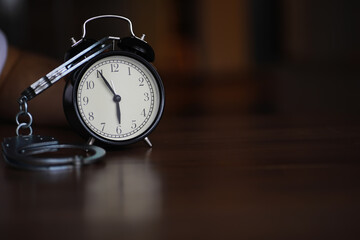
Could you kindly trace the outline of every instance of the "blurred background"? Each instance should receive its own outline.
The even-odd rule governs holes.
[[[132,20],[135,34],[139,37],[144,33],[148,42],[155,50],[156,58],[154,63],[163,79],[167,92],[167,114],[225,113],[292,114],[360,114],[360,108],[360,13],[360,1],[352,0],[159,0],[103,0],[99,1],[77,0],[0,0],[0,27],[6,34],[10,44],[23,50],[36,52],[61,61],[70,44],[70,38],[80,39],[82,32],[82,25],[85,20],[95,15],[108,14],[116,14],[126,16]],[[90,37],[99,38],[109,35],[128,36],[127,24],[117,20],[102,20],[89,24],[89,33]]]

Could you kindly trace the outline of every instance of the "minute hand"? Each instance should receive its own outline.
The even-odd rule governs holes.
[[[119,124],[121,124],[121,120],[120,103],[121,99],[120,95],[116,94],[115,90],[113,89],[109,83],[105,78],[101,72],[99,70],[99,73],[101,77],[105,83],[105,84],[108,88],[113,94],[114,95],[113,100],[116,104],[117,116]]]
[[[105,78],[101,72],[99,70],[99,73],[101,77],[105,83],[108,88],[113,94],[115,97],[117,95],[114,90],[109,83]]]

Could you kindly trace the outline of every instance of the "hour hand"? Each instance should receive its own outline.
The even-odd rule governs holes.
[[[111,81],[112,89],[114,90],[115,94],[113,98],[113,100],[116,104],[117,112],[117,116],[119,124],[121,124],[121,117],[120,106],[121,96],[116,93],[115,90],[114,84],[112,80]]]
[[[113,99],[116,104],[117,117],[118,119],[119,124],[121,124],[121,118],[120,105],[121,97],[119,95],[115,95]]]
[[[120,106],[119,102],[116,102],[117,117],[119,124],[121,124],[121,117]]]

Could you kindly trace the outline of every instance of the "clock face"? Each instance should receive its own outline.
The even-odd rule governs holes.
[[[162,87],[159,83],[160,79],[156,73],[136,58],[118,54],[117,53],[108,55],[97,60],[84,71],[78,84],[76,94],[76,106],[80,117],[83,123],[92,134],[105,141],[120,142],[134,139],[145,136],[154,126],[154,122],[158,121],[162,111],[163,102]]]

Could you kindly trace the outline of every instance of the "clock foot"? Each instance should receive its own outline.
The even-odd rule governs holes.
[[[148,145],[151,149],[152,145],[152,144],[148,137],[145,137],[144,140]]]
[[[90,137],[87,142],[87,145],[93,145],[95,141],[95,138],[91,137]]]

